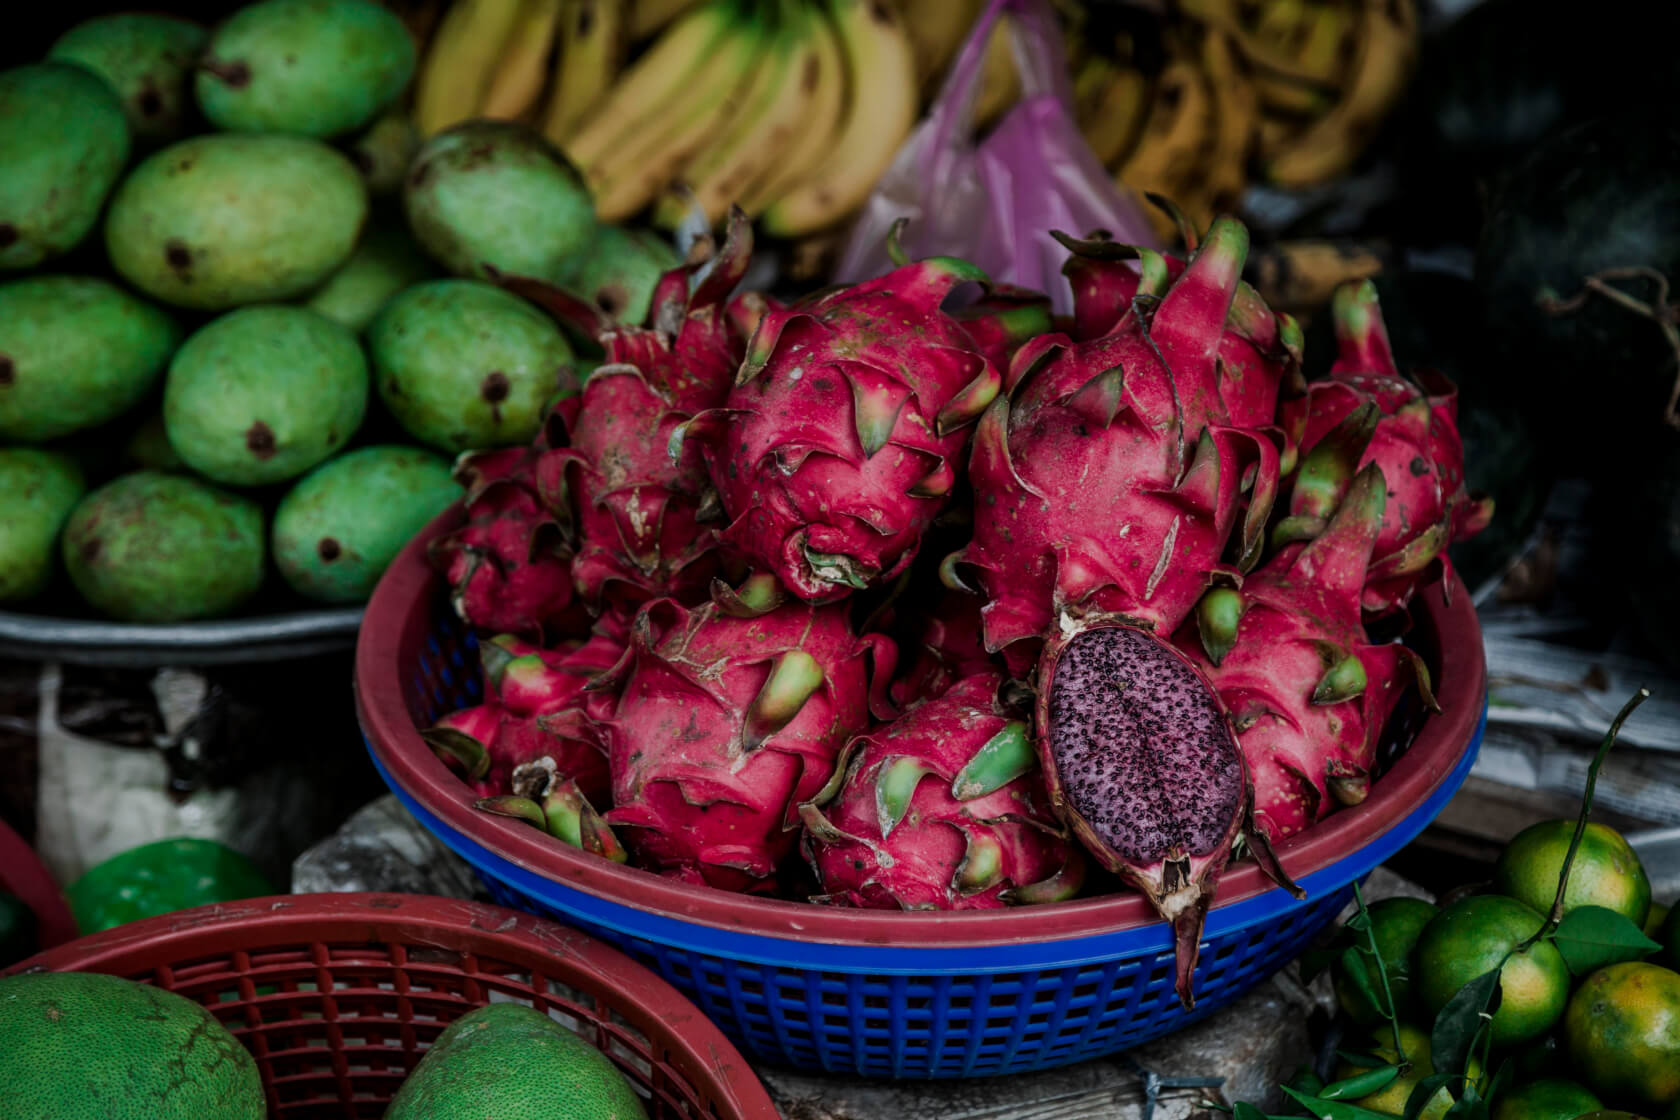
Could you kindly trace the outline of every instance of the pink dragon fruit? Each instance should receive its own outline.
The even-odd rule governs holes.
[[[603,804],[611,786],[606,754],[595,722],[611,712],[606,694],[586,691],[591,681],[613,667],[623,654],[623,645],[607,633],[597,633],[585,641],[572,641],[548,650],[510,635],[500,635],[479,644],[486,680],[485,703],[449,714],[421,734],[437,754],[461,766],[475,791],[484,796],[507,794],[540,800],[553,782],[571,780],[588,799]]]
[[[959,284],[986,278],[969,264],[950,258],[932,258],[794,307],[764,313],[727,404],[690,422],[687,435],[701,443],[707,469],[731,522],[721,535],[725,543],[807,602],[831,602],[897,574],[909,562],[927,526],[943,508],[957,481],[970,423],[995,396],[1002,376],[978,353],[966,332],[939,308],[946,295]]]
[[[1470,537],[1487,526],[1493,511],[1492,500],[1470,496],[1465,487],[1463,450],[1457,426],[1456,390],[1445,378],[1425,373],[1417,386],[1397,373],[1374,284],[1370,280],[1337,288],[1332,303],[1339,353],[1327,379],[1310,383],[1306,396],[1284,404],[1281,417],[1292,444],[1300,448],[1300,464],[1293,478],[1288,514],[1273,531],[1274,546],[1309,538],[1321,530],[1344,497],[1358,469],[1375,462],[1389,486],[1389,500],[1367,574],[1362,603],[1367,615],[1384,616],[1403,610],[1421,584],[1432,578],[1452,579],[1447,544]]]
[[[575,554],[571,572],[579,598],[597,613],[614,603],[630,609],[649,598],[670,595],[690,603],[702,598],[717,569],[715,531],[705,523],[710,486],[697,448],[686,448],[674,459],[667,450],[674,432],[696,413],[722,405],[746,348],[729,297],[743,276],[752,252],[751,226],[738,211],[731,215],[729,234],[721,252],[707,261],[694,260],[668,273],[657,285],[646,326],[618,324],[551,284],[525,277],[499,276],[502,285],[539,304],[575,330],[593,335],[605,349],[605,361],[588,378],[580,396],[554,410],[534,472],[539,497],[564,525]]]
[[[938,697],[959,681],[992,671],[994,666],[984,647],[979,598],[973,595],[945,590],[934,599],[933,604],[917,621],[913,637],[905,642],[911,652],[898,677],[889,688],[892,700],[897,709],[904,710],[921,701]]]
[[[1077,345],[1063,335],[1044,335],[1021,350],[1010,369],[1007,390],[987,409],[977,430],[969,470],[975,494],[973,539],[941,569],[948,584],[966,590],[971,569],[987,601],[982,613],[987,650],[1003,652],[1015,674],[1030,671],[1040,640],[1060,629],[1062,617],[1119,614],[1168,636],[1188,615],[1203,592],[1226,567],[1221,558],[1240,520],[1239,562],[1249,566],[1258,557],[1279,469],[1277,448],[1263,432],[1231,426],[1219,390],[1219,348],[1247,248],[1247,231],[1233,219],[1221,219],[1178,280],[1168,285],[1165,261],[1144,251],[1144,287],[1118,326],[1102,337]]]
[[[1236,588],[1214,589],[1198,605],[1196,624],[1183,627],[1178,643],[1199,662],[1231,718],[1254,782],[1256,827],[1274,842],[1295,834],[1343,804],[1357,804],[1367,796],[1379,738],[1390,713],[1413,681],[1432,708],[1428,671],[1414,653],[1398,643],[1369,644],[1361,623],[1360,596],[1372,550],[1384,524],[1385,482],[1376,464],[1361,470],[1328,524],[1311,542],[1290,544]]]
[[[1016,351],[1032,339],[1053,329],[1050,298],[1043,293],[1020,287],[1000,284],[988,288],[978,300],[951,313],[974,345],[997,370],[1007,370]]]
[[[778,869],[796,841],[795,805],[811,798],[831,777],[841,745],[867,725],[871,706],[869,661],[874,653],[876,682],[887,680],[894,651],[883,635],[854,635],[844,606],[782,602],[774,579],[760,574],[735,591],[716,587],[712,601],[692,611],[671,599],[650,601],[635,617],[628,656],[611,678],[616,688],[615,714],[604,722],[612,776],[613,808],[606,814],[640,864],[687,882],[738,891],[775,891]]]
[[[825,892],[812,901],[882,909],[984,909],[1070,898],[1083,883],[1085,860],[1050,813],[1027,723],[1004,709],[997,697],[1004,678],[989,672],[964,679],[899,719],[851,740],[830,783],[798,810],[806,828],[802,848]]]
[[[1176,991],[1186,1008],[1194,1005],[1192,982],[1206,913],[1237,836],[1242,834],[1263,870],[1299,898],[1304,894],[1286,877],[1252,818],[1253,791],[1236,737],[1205,677],[1178,650],[1120,616],[1073,618],[1046,644],[1039,666],[1036,715],[1040,761],[1053,809],[1098,862],[1141,891],[1173,928],[1176,951]]]
[[[1219,390],[1228,422],[1238,427],[1263,428],[1273,425],[1279,396],[1295,396],[1304,391],[1301,373],[1303,338],[1299,325],[1287,314],[1273,312],[1250,284],[1237,283],[1218,346]],[[1078,342],[1099,338],[1111,332],[1130,309],[1143,281],[1138,251],[1100,237],[1077,241],[1057,232],[1056,236],[1073,254],[1063,267],[1074,292],[1073,336]],[[1182,259],[1163,257],[1168,281],[1176,281],[1186,266]],[[1193,251],[1198,243],[1193,233],[1186,231],[1186,245]]]
[[[451,601],[459,617],[481,630],[554,638],[586,630],[588,621],[574,603],[569,550],[560,525],[538,497],[534,477],[535,452],[527,447],[463,453],[455,466],[455,474],[466,490],[463,501],[467,519],[461,527],[430,545],[431,560],[443,569],[451,588]]]

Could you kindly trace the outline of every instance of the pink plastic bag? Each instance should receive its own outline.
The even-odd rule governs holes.
[[[995,280],[1048,292],[1057,313],[1071,312],[1071,289],[1060,273],[1068,251],[1049,235],[1053,229],[1081,236],[1102,228],[1123,244],[1160,247],[1137,202],[1119,189],[1085,143],[1073,121],[1071,89],[1060,30],[1046,0],[991,0],[972,30],[926,118],[908,138],[855,222],[837,268],[836,280],[851,283],[881,274],[891,267],[885,244],[895,219],[909,219],[900,243],[911,258],[953,254],[975,263]],[[972,111],[987,40],[999,13],[1007,7],[1016,23],[1015,53],[1024,96],[981,143],[974,143]]]

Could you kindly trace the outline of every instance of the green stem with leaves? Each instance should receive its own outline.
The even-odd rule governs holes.
[[[1397,1064],[1405,1066],[1409,1060],[1405,1052],[1401,1037],[1399,1019],[1385,965],[1377,946],[1368,910],[1364,901],[1360,883],[1356,880],[1353,886],[1358,911],[1364,918],[1364,934],[1370,956],[1378,975],[1384,1001],[1383,1014],[1388,1020],[1392,1031]]]

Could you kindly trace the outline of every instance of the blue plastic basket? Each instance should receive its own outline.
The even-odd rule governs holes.
[[[1137,896],[1114,896],[1001,912],[928,915],[832,910],[681,885],[564,847],[525,825],[472,811],[472,794],[426,749],[414,728],[479,699],[480,681],[473,638],[444,605],[440,589],[422,564],[405,573],[399,560],[374,599],[358,656],[358,700],[370,753],[383,779],[423,824],[476,868],[498,902],[579,926],[649,966],[703,1009],[750,1058],[812,1070],[901,1078],[968,1077],[1050,1068],[1120,1051],[1183,1027],[1233,1000],[1295,958],[1350,900],[1351,886],[1421,832],[1460,786],[1472,766],[1485,724],[1485,672],[1474,611],[1461,593],[1450,606],[1431,593],[1420,613],[1419,646],[1439,671],[1442,707],[1360,808],[1343,811],[1281,846],[1279,856],[1308,896],[1302,901],[1262,881],[1252,865],[1230,868],[1208,917],[1194,984],[1197,1006],[1184,1010],[1173,990],[1173,943],[1167,925],[1144,915]]]

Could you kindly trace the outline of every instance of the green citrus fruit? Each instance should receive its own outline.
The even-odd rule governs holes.
[[[1587,823],[1572,866],[1564,904],[1565,913],[1579,906],[1597,905],[1620,913],[1642,927],[1651,903],[1651,884],[1637,855],[1620,833],[1602,824]],[[1556,897],[1559,875],[1577,822],[1571,820],[1547,820],[1531,826],[1514,837],[1501,854],[1494,873],[1495,890],[1523,902],[1542,914],[1549,913]]]
[[[1495,894],[1465,897],[1443,908],[1421,932],[1413,963],[1413,984],[1418,997],[1433,1016],[1467,983],[1500,967],[1501,1000],[1491,1022],[1494,1045],[1507,1046],[1538,1038],[1561,1017],[1569,997],[1570,975],[1562,957],[1550,942],[1542,941],[1506,959],[1508,953],[1539,930],[1546,920],[1535,910],[1514,899]]]
[[[1653,901],[1642,929],[1648,937],[1658,940],[1662,940],[1662,931],[1671,914],[1671,907]]]
[[[1585,1113],[1602,1109],[1604,1103],[1578,1082],[1560,1079],[1544,1079],[1505,1089],[1496,1099],[1490,1120],[1571,1120]]]
[[[1412,1009],[1411,953],[1423,928],[1440,909],[1429,902],[1412,898],[1389,898],[1368,906],[1372,936],[1387,975],[1389,989],[1402,1017]],[[1388,1017],[1350,978],[1339,959],[1331,973],[1340,1007],[1353,1021],[1364,1026],[1374,1026]],[[1362,935],[1356,935],[1355,942],[1379,1001],[1382,994],[1381,984]]]
[[[126,850],[91,868],[65,890],[80,933],[84,935],[142,918],[209,903],[230,901],[274,894],[275,889],[249,859],[213,840],[179,836]]]
[[[1592,1089],[1612,1102],[1645,1105],[1654,1116],[1680,1101],[1680,974],[1650,962],[1624,962],[1603,967],[1586,978],[1570,1000],[1564,1022],[1565,1039],[1579,1074]]]
[[[1409,1096],[1419,1080],[1434,1073],[1428,1031],[1402,1021],[1398,1029],[1410,1069],[1381,1090],[1350,1102],[1366,1109],[1402,1117]],[[1387,1023],[1371,1031],[1365,1042],[1354,1051],[1391,1063],[1397,1062],[1392,1029]],[[1440,1120],[1454,1102],[1447,1088],[1443,1086],[1430,1100],[1420,1115],[1422,1120]],[[1339,1080],[1360,1074],[1365,1070],[1345,1061],[1336,1066],[1335,1078]],[[1473,1055],[1469,1064],[1470,1077],[1480,1077],[1483,1068]]]

